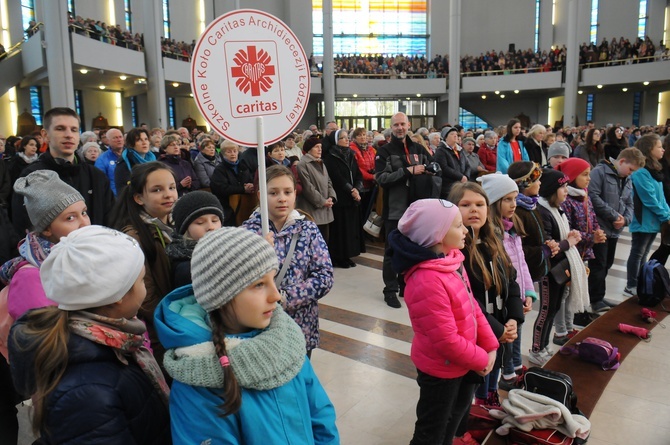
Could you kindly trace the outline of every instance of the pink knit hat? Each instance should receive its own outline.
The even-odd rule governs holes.
[[[456,216],[460,211],[457,206],[448,201],[440,199],[422,199],[416,201],[410,205],[401,218],[398,223],[398,230],[413,242],[427,248],[441,243],[452,224]]]
[[[591,166],[586,160],[577,157],[573,157],[566,160],[562,163],[556,166],[555,169],[564,173],[568,178],[569,182],[573,182],[578,176]]]

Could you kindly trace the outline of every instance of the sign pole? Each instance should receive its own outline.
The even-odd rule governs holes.
[[[269,233],[268,200],[267,195],[266,172],[264,140],[263,117],[259,115],[256,119],[257,149],[259,187],[259,196],[262,233],[263,237]]]

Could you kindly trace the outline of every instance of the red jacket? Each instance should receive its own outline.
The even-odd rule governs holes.
[[[374,184],[375,161],[376,153],[373,147],[369,146],[365,150],[361,150],[354,140],[350,144],[350,148],[354,154],[363,178],[363,185],[364,189],[370,190]]]
[[[476,371],[484,369],[488,363],[488,352],[498,350],[499,343],[487,321],[470,289],[470,283],[462,264],[464,257],[460,251],[454,249],[444,257],[419,263],[405,273],[406,286],[404,296],[415,335],[412,343],[411,358],[417,368],[430,375],[439,378],[459,378],[471,370]]]
[[[477,154],[487,171],[492,172],[496,172],[497,158],[497,146],[492,149],[488,147],[486,143],[481,144]]]

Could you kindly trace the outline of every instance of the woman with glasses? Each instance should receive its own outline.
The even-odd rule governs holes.
[[[628,147],[627,139],[624,136],[624,127],[610,127],[607,132],[606,136],[607,136],[606,142],[604,146],[604,151],[605,159],[609,160],[610,158],[616,160],[622,150]]]
[[[359,214],[361,197],[360,192],[362,188],[362,177],[354,155],[350,148],[347,130],[336,130],[335,135],[335,144],[324,157],[324,164],[332,181],[333,187],[337,196],[337,200],[333,206],[334,221],[330,224],[329,233],[329,249],[334,267],[348,268],[357,265],[350,259],[360,254],[361,250],[360,246],[362,233]]]

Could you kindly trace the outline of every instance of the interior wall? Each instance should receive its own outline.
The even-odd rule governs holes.
[[[84,117],[87,130],[91,128],[91,124],[94,118],[101,114],[107,119],[110,126],[123,126],[124,122],[117,114],[117,96],[122,93],[100,91],[98,90],[83,90],[82,95],[83,107],[85,115]],[[123,109],[123,103],[121,101],[123,116],[130,115],[130,109]]]

